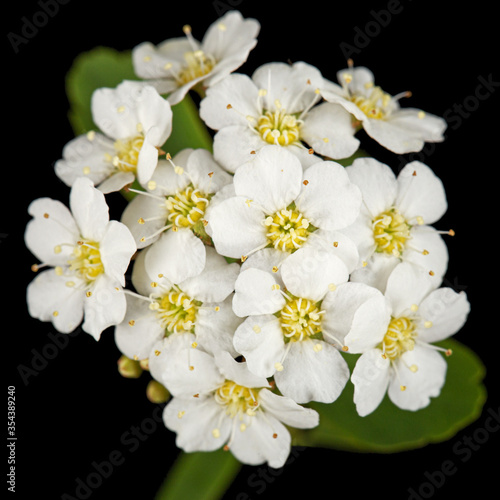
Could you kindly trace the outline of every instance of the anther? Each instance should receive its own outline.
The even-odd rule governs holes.
[[[135,320],[131,320],[127,323],[131,326],[134,326],[135,324]]]

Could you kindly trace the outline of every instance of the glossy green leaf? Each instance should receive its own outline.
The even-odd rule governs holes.
[[[90,51],[82,53],[75,59],[66,77],[66,91],[70,105],[69,118],[71,124],[76,135],[88,132],[97,128],[93,121],[90,106],[92,93],[98,88],[105,87],[115,87],[124,80],[137,80],[133,69],[130,51],[120,52],[107,47],[97,47]]]
[[[465,346],[454,340],[449,339],[443,343],[443,347],[452,349],[453,354],[446,358],[448,367],[445,385],[437,398],[432,398],[429,406],[416,412],[401,410],[392,403],[387,396],[373,413],[361,418],[356,412],[353,400],[353,384],[349,382],[338,400],[331,404],[313,403],[309,405],[320,413],[320,426],[307,432],[299,433],[296,437],[296,444],[349,451],[386,453],[403,451],[418,448],[430,443],[448,440],[461,430],[479,417],[486,398],[486,390],[482,382],[485,372],[484,366],[475,353]],[[346,355],[345,359],[349,362],[351,372],[359,355]]]
[[[219,450],[214,452],[181,453],[169,472],[163,484],[155,496],[155,500],[219,500],[233,481],[241,468],[241,463],[229,452]]]

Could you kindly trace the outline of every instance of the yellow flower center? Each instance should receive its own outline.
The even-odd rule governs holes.
[[[183,191],[179,192],[172,196],[168,196],[165,201],[165,205],[169,213],[167,219],[175,226],[179,228],[192,228],[196,223],[200,221],[204,214],[209,202],[209,197],[190,186]]]
[[[177,287],[173,287],[169,292],[152,303],[151,308],[155,310],[162,326],[166,330],[166,334],[177,333],[180,331],[192,331],[195,323],[197,310],[201,303],[192,299]]]
[[[380,120],[385,118],[388,112],[387,108],[392,98],[389,94],[385,93],[379,86],[373,86],[369,96],[355,94],[350,96],[350,100],[356,104],[361,111],[369,118]],[[369,90],[370,86],[367,87]]]
[[[294,115],[288,114],[283,110],[276,110],[275,112],[267,111],[258,119],[256,129],[261,135],[264,140],[270,144],[275,144],[283,146],[295,143],[299,140],[302,121],[297,119]]]
[[[100,275],[104,272],[104,267],[102,263],[99,247],[99,243],[92,241],[79,241],[73,250],[73,257],[68,261],[69,269],[75,272],[79,277],[87,282],[87,284],[92,282]]]
[[[183,55],[186,63],[180,71],[178,75],[178,79],[181,84],[185,84],[195,79],[206,75],[211,72],[216,63],[215,59],[210,55],[205,53],[201,50],[197,50],[192,52],[187,52]]]
[[[130,139],[119,139],[115,141],[114,145],[116,152],[116,156],[111,159],[114,166],[119,170],[123,172],[135,172],[137,167],[138,161],[139,153],[143,145],[144,140],[144,136],[138,136]]]
[[[324,312],[320,310],[318,303],[315,303],[310,300],[302,298],[298,298],[291,296],[279,314],[281,325],[285,339],[289,341],[300,341],[306,338],[314,336],[321,333],[321,316]]]
[[[377,252],[384,252],[399,257],[403,251],[407,240],[411,237],[410,232],[411,227],[396,209],[391,209],[377,216],[373,221],[373,229]]]
[[[258,395],[259,389],[245,387],[227,379],[224,384],[215,391],[215,401],[226,408],[226,414],[233,418],[238,415],[247,414],[245,415],[253,416],[258,408],[259,404],[258,399]]]
[[[284,251],[293,251],[301,247],[309,235],[314,229],[307,219],[303,217],[302,213],[292,208],[287,208],[279,211],[265,219],[265,224],[268,228],[267,237],[270,243],[277,249]]]
[[[404,317],[399,318],[392,318],[385,335],[381,346],[384,356],[392,360],[396,359],[405,352],[413,350],[415,343],[415,339],[417,335],[415,324],[411,319]]]

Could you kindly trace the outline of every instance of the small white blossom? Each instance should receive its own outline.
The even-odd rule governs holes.
[[[260,25],[255,19],[244,19],[239,11],[230,11],[211,25],[206,32],[201,43],[193,37],[191,27],[186,24],[183,29],[186,38],[176,38],[168,39],[156,46],[149,42],[144,42],[134,48],[132,52],[133,62],[135,71],[138,76],[156,87],[161,94],[168,94],[168,100],[173,105],[181,101],[189,90],[199,85],[203,88],[213,85],[239,67],[246,61],[251,50],[256,46]]]
[[[403,92],[395,96],[390,95],[374,84],[374,77],[372,72],[364,67],[349,68],[338,72],[337,76],[340,86],[333,84],[322,91],[322,96],[330,103],[339,105],[349,112],[370,137],[389,150],[398,154],[421,151],[425,142],[442,142],[447,125],[446,121],[442,118],[415,108],[401,108],[399,102],[401,98],[410,96],[410,92]]]
[[[78,136],[65,145],[62,158],[55,163],[55,173],[70,187],[77,178],[82,176],[90,178],[96,187],[105,193],[117,191],[137,180],[142,186],[149,180],[157,165],[160,148],[170,135],[172,127],[172,112],[169,104],[152,86],[140,85],[134,82],[123,82],[115,88],[99,88],[92,95],[91,108],[93,119],[100,131],[92,131]]]
[[[234,331],[241,321],[233,312],[231,303],[235,280],[239,272],[239,265],[230,264],[212,248],[207,248],[205,265],[199,274],[192,275],[189,262],[181,259],[182,250],[160,256],[164,262],[168,260],[169,274],[153,275],[147,273],[145,263],[149,247],[141,251],[135,260],[132,275],[132,284],[138,293],[127,293],[127,312],[123,321],[115,329],[115,339],[117,347],[129,358],[140,360],[152,357],[157,349],[152,348],[165,337],[169,345],[174,337],[182,336],[185,343],[193,348],[201,348],[209,352],[225,350],[235,354],[232,343]],[[157,266],[162,267],[161,261]]]
[[[319,424],[319,416],[316,411],[300,406],[290,399],[273,393],[267,379],[255,375],[248,371],[245,362],[237,362],[228,352],[222,352],[213,357],[199,352],[198,358],[191,360],[190,366],[178,361],[181,356],[172,359],[175,368],[170,365],[169,371],[175,370],[177,383],[172,386],[169,382],[171,378],[168,373],[166,382],[160,356],[150,362],[151,374],[170,390],[174,389],[174,396],[165,408],[163,416],[166,427],[177,434],[176,445],[187,452],[202,451],[211,451],[222,448],[230,452],[242,463],[252,465],[267,463],[270,467],[279,468],[285,464],[291,449],[291,436],[286,426],[303,429],[312,428]]]
[[[248,316],[235,332],[234,343],[235,349],[244,356],[250,371],[260,376],[273,377],[281,393],[299,403],[314,401],[329,403],[335,401],[342,391],[349,377],[348,367],[339,350],[346,350],[342,340],[352,328],[370,328],[370,323],[384,313],[384,297],[378,290],[360,283],[348,283],[348,269],[340,257],[331,248],[316,249],[309,247],[298,250],[284,261],[281,252],[274,249],[267,249],[249,258],[242,266],[241,273],[236,281],[233,308],[237,316]],[[338,246],[344,246],[341,239]]]
[[[403,261],[409,263],[436,282],[440,282],[447,268],[448,262],[448,250],[440,232],[430,225],[442,218],[447,208],[447,200],[442,182],[427,165],[416,161],[407,164],[396,177],[390,167],[372,158],[361,158],[345,169],[351,181],[360,188],[363,198],[363,202],[358,219],[350,226],[342,231],[356,243],[359,253],[360,261],[357,269],[352,272],[351,280],[361,281],[378,288],[383,291],[387,278],[396,265]]]
[[[258,68],[251,77],[243,74],[233,74],[208,89],[205,97],[200,103],[200,116],[210,128],[217,130],[214,139],[214,155],[221,165],[231,172],[250,159],[252,153],[269,144],[282,146],[297,156],[305,168],[319,160],[314,151],[333,159],[345,158],[352,155],[358,148],[360,142],[355,137],[350,114],[338,106],[322,101],[320,89],[328,85],[317,68],[303,62],[297,62],[292,65],[281,63],[268,63]]]
[[[464,324],[471,307],[464,292],[458,293],[447,287],[435,288],[407,263],[401,263],[394,269],[389,278],[385,295],[389,320],[381,315],[378,321],[374,320],[370,329],[358,329],[349,333],[344,340],[351,353],[363,353],[357,361],[351,377],[355,388],[354,399],[358,413],[362,416],[368,415],[378,407],[386,393],[392,402],[400,408],[413,411],[426,407],[430,402],[430,398],[438,396],[445,381],[447,365],[439,351],[444,351],[448,356],[452,352],[432,344],[445,339],[457,332]]]
[[[135,238],[138,248],[143,248],[156,242],[162,234],[168,231],[177,231],[189,233],[186,237],[192,240],[196,239],[196,235],[203,238],[206,224],[205,212],[210,205],[212,197],[225,186],[232,183],[232,177],[217,164],[209,151],[202,149],[184,149],[171,159],[167,160],[160,160],[151,180],[147,183],[145,191],[136,191],[138,195],[127,205],[122,215],[121,221],[128,226]]]
[[[26,246],[42,263],[35,267],[40,269],[46,266],[52,268],[41,272],[27,287],[27,304],[30,315],[43,321],[51,321],[59,332],[68,333],[74,330],[84,317],[83,330],[98,339],[105,328],[120,323],[125,315],[126,303],[122,288],[125,284],[124,275],[136,250],[135,242],[127,227],[118,221],[109,220],[108,208],[103,193],[95,188],[89,178],[81,178],[74,181],[70,196],[70,210],[60,201],[44,198],[37,199],[30,204],[28,211],[33,218],[27,225],[25,235]]]
[[[238,168],[233,179],[235,196],[227,196],[207,213],[208,227],[215,247],[221,255],[244,260],[250,255],[266,247],[273,247],[287,254],[291,254],[302,246],[320,246],[328,242],[333,245],[336,237],[332,233],[353,223],[359,213],[361,194],[358,188],[350,182],[344,167],[332,161],[320,161],[311,166],[304,172],[298,158],[287,150],[275,145],[269,145],[262,148],[250,161]]]

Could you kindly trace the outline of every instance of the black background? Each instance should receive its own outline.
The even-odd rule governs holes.
[[[410,89],[414,96],[404,103],[449,118],[446,142],[426,147],[419,159],[428,164],[444,182],[450,209],[436,227],[456,230],[455,238],[446,238],[451,258],[445,284],[466,292],[473,308],[468,323],[455,337],[475,351],[487,366],[486,384],[489,394],[482,417],[447,442],[393,455],[360,454],[314,449],[301,450],[288,465],[272,474],[265,468],[244,467],[224,499],[284,498],[288,494],[304,493],[329,499],[346,492],[355,499],[381,494],[388,499],[409,499],[409,487],[418,491],[427,474],[439,470],[448,459],[458,466],[441,487],[421,490],[422,498],[454,498],[472,484],[474,495],[481,498],[496,482],[494,467],[499,442],[494,432],[463,464],[453,452],[453,445],[483,427],[489,410],[498,411],[498,325],[496,305],[498,294],[498,259],[495,238],[498,233],[497,186],[498,155],[498,92],[494,86],[475,97],[481,78],[499,83],[500,75],[494,65],[498,52],[493,4],[484,2],[464,3],[399,0],[369,2],[282,2],[238,0],[175,3],[143,1],[135,3],[72,0],[60,5],[58,12],[45,18],[37,32],[14,50],[8,33],[21,35],[25,20],[43,20],[41,4],[33,0],[10,4],[4,20],[4,105],[2,149],[2,174],[7,176],[1,198],[2,333],[8,344],[3,357],[8,367],[6,385],[16,386],[16,493],[14,497],[60,499],[64,493],[74,496],[78,478],[84,481],[93,468],[91,463],[109,460],[110,453],[117,450],[125,460],[92,492],[91,499],[152,499],[177,454],[173,435],[160,424],[131,452],[132,440],[124,444],[123,436],[150,420],[155,408],[145,397],[146,378],[126,380],[116,372],[117,353],[111,330],[104,332],[99,343],[84,332],[70,338],[66,346],[48,352],[53,327],[27,316],[24,290],[33,277],[30,267],[36,260],[23,245],[23,232],[28,221],[27,206],[34,199],[45,195],[67,203],[69,189],[55,177],[52,166],[73,134],[67,118],[68,104],[65,93],[65,76],[77,54],[101,45],[127,51],[146,39],[154,43],[182,35],[182,25],[191,24],[195,38],[200,39],[207,28],[229,5],[262,22],[259,42],[240,71],[248,74],[265,62],[303,60],[318,67],[326,77],[334,81],[337,70],[345,68],[346,54],[340,44],[350,44],[355,64],[371,67],[378,84],[391,95]],[[369,142],[368,151],[397,170],[405,160]],[[372,14],[390,8],[395,12],[385,27]],[[112,218],[119,218],[123,200],[118,196],[110,198]],[[21,367],[35,367],[36,375],[20,376]],[[53,359],[36,362],[36,354],[44,353]],[[263,474],[257,484],[252,474]]]

